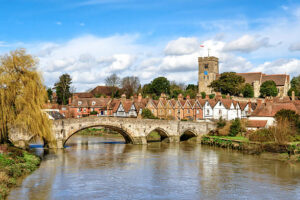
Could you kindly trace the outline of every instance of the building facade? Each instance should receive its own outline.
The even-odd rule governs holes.
[[[198,72],[198,87],[199,93],[204,92],[207,94],[209,94],[213,93],[213,90],[209,87],[208,87],[212,81],[216,80],[217,76],[219,73],[219,59],[215,57],[199,57],[198,60],[199,71]]]

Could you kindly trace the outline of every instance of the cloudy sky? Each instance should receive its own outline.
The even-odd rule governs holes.
[[[17,48],[25,48],[39,59],[39,68],[43,73],[45,84],[50,88],[62,73],[68,73],[72,76],[74,85],[77,91],[84,91],[98,85],[104,84],[104,78],[112,73],[116,73],[121,77],[134,75],[139,77],[142,83],[146,83],[158,76],[165,76],[169,79],[187,84],[197,82],[197,57],[206,56],[210,48],[210,55],[219,57],[221,72],[227,71],[248,72],[261,71],[267,73],[287,73],[293,76],[300,75],[300,0],[162,0],[34,0],[2,0],[0,8],[0,54],[6,53]]]

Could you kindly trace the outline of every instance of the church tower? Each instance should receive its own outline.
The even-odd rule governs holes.
[[[211,56],[209,57],[199,57],[198,60],[199,67],[198,78],[198,91],[199,93],[204,92],[207,94],[212,94],[213,92],[213,90],[207,86],[213,81],[216,80],[217,76],[219,73],[219,60],[217,57],[213,57]]]

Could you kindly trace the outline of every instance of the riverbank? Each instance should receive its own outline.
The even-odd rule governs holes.
[[[217,146],[223,148],[229,148],[238,150],[248,154],[253,154],[258,155],[265,159],[279,160],[283,161],[294,162],[300,162],[300,143],[279,144],[274,142],[253,142],[248,140],[250,139],[240,136],[236,137],[222,136],[203,136],[201,139],[201,144],[213,146]]]
[[[24,150],[19,149],[11,146],[5,145],[0,145],[0,200],[5,199],[9,192],[10,188],[16,186],[17,182],[18,179],[33,172],[36,168],[37,169],[41,161],[38,157]]]

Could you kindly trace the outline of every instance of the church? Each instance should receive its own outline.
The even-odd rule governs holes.
[[[284,97],[288,95],[288,91],[290,88],[290,76],[285,74],[273,74],[269,75],[261,72],[249,72],[247,73],[237,73],[237,75],[241,76],[245,79],[245,83],[248,83],[252,85],[254,89],[254,97],[260,97],[260,87],[265,81],[272,80],[276,83],[276,86],[278,90],[278,97]],[[219,73],[219,59],[216,57],[211,56],[207,57],[199,57],[198,60],[199,69],[198,76],[198,89],[199,93],[204,92],[207,94],[211,94],[214,92],[212,88],[208,87],[211,83],[213,81],[219,78],[220,74]]]

